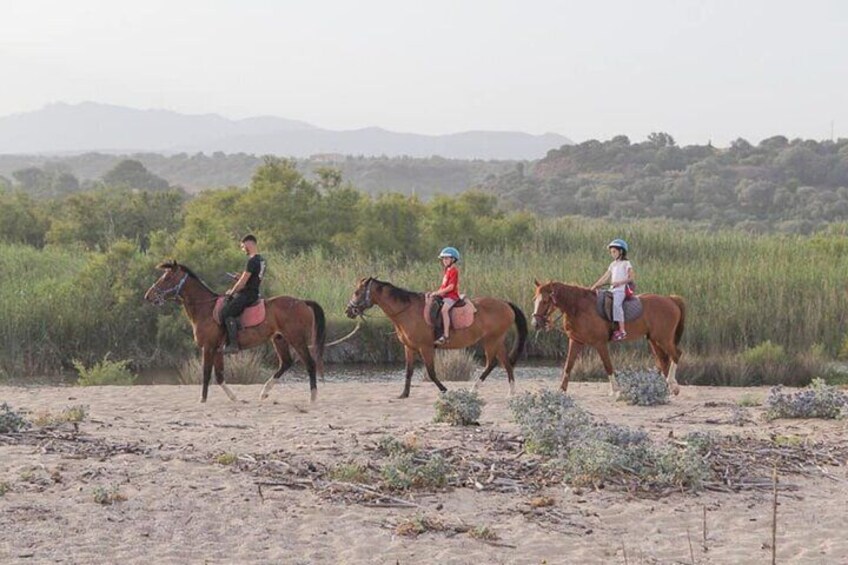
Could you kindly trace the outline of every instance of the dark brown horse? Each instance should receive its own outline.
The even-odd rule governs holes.
[[[541,330],[548,326],[550,314],[557,308],[564,313],[563,327],[569,339],[569,347],[562,375],[561,388],[566,391],[573,366],[584,345],[589,345],[597,350],[610,380],[610,394],[617,394],[618,388],[607,345],[612,325],[596,312],[597,294],[588,288],[555,282],[548,282],[544,284],[534,281],[536,287],[533,326]],[[640,294],[644,312],[640,318],[627,322],[627,341],[644,336],[648,340],[658,367],[665,377],[670,391],[675,395],[679,393],[679,386],[676,380],[676,372],[682,352],[678,345],[684,330],[685,312],[685,301],[677,295],[665,296],[650,294]]]
[[[409,397],[415,354],[420,354],[430,378],[442,392],[447,390],[436,376],[434,362],[435,356],[434,331],[424,320],[425,295],[401,289],[389,283],[366,277],[358,282],[346,310],[348,317],[355,318],[374,305],[380,307],[394,325],[398,337],[404,347],[406,367],[405,385],[400,398]],[[514,391],[514,381],[513,368],[525,345],[528,331],[526,319],[522,311],[512,303],[488,297],[481,297],[472,301],[477,310],[473,325],[467,328],[451,330],[449,342],[439,348],[450,349],[460,349],[469,347],[481,341],[486,357],[486,367],[473,387],[483,382],[499,361],[507,371],[511,395]],[[515,323],[518,336],[512,353],[508,355],[505,343],[506,332]]]
[[[266,398],[270,390],[283,374],[293,363],[290,347],[294,350],[304,364],[309,375],[311,400],[315,401],[317,397],[316,370],[323,372],[323,351],[325,339],[325,318],[323,310],[317,303],[284,296],[279,296],[266,300],[266,319],[260,325],[240,330],[238,334],[238,343],[241,349],[256,347],[270,340],[279,359],[279,368],[264,385],[260,398]],[[220,350],[225,330],[213,318],[213,308],[219,295],[214,292],[188,268],[172,261],[162,263],[156,267],[164,271],[162,275],[145,294],[144,299],[161,306],[167,300],[173,300],[181,303],[192,325],[195,341],[202,351],[203,378],[202,401],[206,403],[213,365],[217,380],[231,400],[236,401],[235,397],[225,383],[223,356]],[[310,342],[314,343],[315,359],[310,352]]]

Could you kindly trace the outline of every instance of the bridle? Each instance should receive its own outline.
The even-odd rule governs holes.
[[[544,313],[534,311],[533,316],[533,320],[539,329],[547,329],[550,322],[550,316],[555,306],[552,294],[548,294],[548,303]],[[544,301],[540,301],[540,305]]]
[[[370,309],[373,305],[373,301],[371,295],[371,290],[374,279],[369,277],[365,292],[358,301],[351,299],[346,307],[356,316],[363,316],[365,310]]]
[[[151,289],[152,291],[151,302],[157,306],[162,306],[173,294],[173,300],[179,303],[182,299],[181,294],[189,276],[187,271],[176,285],[168,289],[163,290],[156,286]]]

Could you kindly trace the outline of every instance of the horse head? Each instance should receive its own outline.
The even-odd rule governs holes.
[[[182,265],[173,260],[161,263],[156,267],[164,272],[144,295],[144,299],[157,306],[161,306],[170,298],[177,301],[189,276],[188,272]]]
[[[373,306],[373,302],[371,294],[374,277],[368,277],[359,280],[345,310],[345,314],[352,319],[362,315],[364,311]]]
[[[548,328],[549,318],[555,307],[553,297],[553,283],[549,281],[543,284],[534,279],[535,290],[534,299],[534,308],[532,320],[532,326],[538,330],[544,330]]]

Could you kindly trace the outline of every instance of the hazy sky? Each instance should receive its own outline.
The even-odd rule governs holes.
[[[34,110],[52,102],[93,101],[142,108],[161,108],[187,113],[216,113],[232,118],[268,114],[306,121],[331,130],[378,126],[393,130],[435,134],[477,129],[560,133],[578,141],[624,133],[639,141],[652,131],[668,131],[680,142],[726,144],[740,135],[754,142],[774,134],[822,139],[848,135],[848,1],[577,1],[513,0],[405,2],[401,0],[318,1],[222,0],[23,0],[4,3],[0,17],[0,115]]]

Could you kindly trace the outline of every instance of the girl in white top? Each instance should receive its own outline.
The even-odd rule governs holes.
[[[628,244],[623,240],[615,239],[608,246],[611,255],[613,260],[608,269],[600,279],[591,287],[592,291],[609,281],[611,285],[611,291],[613,295],[613,320],[618,323],[618,329],[613,333],[612,340],[619,341],[626,337],[623,303],[625,299],[627,286],[635,280],[635,273],[631,264],[627,259]]]

